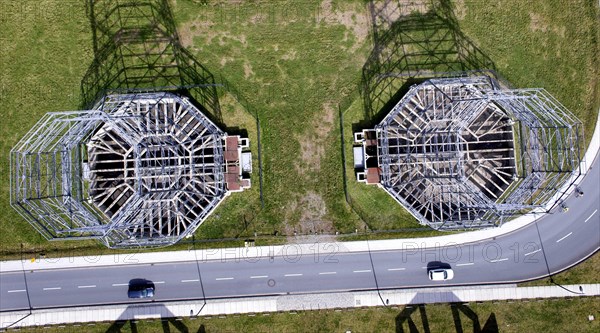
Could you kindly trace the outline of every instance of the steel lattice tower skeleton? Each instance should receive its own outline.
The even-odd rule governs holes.
[[[84,111],[47,113],[38,123],[11,151],[11,203],[45,238],[100,238],[108,247],[151,246],[169,245],[192,233],[231,191],[239,191],[250,186],[250,180],[242,177],[241,157],[243,148],[248,148],[248,141],[237,136],[228,136],[199,111],[188,99],[171,93],[163,92],[105,96],[92,110]]]
[[[355,134],[355,141],[363,151],[362,160],[354,164],[360,169],[357,175],[359,181],[378,184],[414,215],[421,223],[437,229],[455,229],[497,226],[510,219],[547,204],[561,187],[574,175],[579,175],[581,122],[543,89],[525,89],[511,90],[503,88],[494,80],[488,77],[480,76],[428,80],[412,87],[373,130],[366,130]]]

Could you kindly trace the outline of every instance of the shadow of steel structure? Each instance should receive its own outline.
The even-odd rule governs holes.
[[[120,0],[116,1],[90,0],[86,2],[86,11],[90,20],[93,37],[94,60],[81,81],[82,107],[88,109],[104,95],[123,92],[170,91],[189,97],[202,112],[218,125],[223,124],[214,75],[191,55],[189,51],[181,46],[170,8],[166,0]]]
[[[121,0],[117,1],[89,0],[86,10],[92,25],[94,60],[81,81],[82,111],[47,113],[11,151],[11,205],[46,239],[69,239],[98,238],[111,248],[159,246],[170,245],[192,234],[230,191],[239,191],[250,186],[250,180],[242,178],[240,159],[242,149],[248,149],[250,141],[221,131],[223,125],[215,77],[180,44],[170,9],[166,0]]]
[[[461,72],[495,70],[494,62],[474,44],[460,29],[449,0],[388,0],[386,1],[370,1],[369,6],[372,26],[374,47],[362,70],[361,92],[365,107],[365,117],[372,120],[379,118],[395,104],[410,85],[421,82],[429,78],[455,76]]]

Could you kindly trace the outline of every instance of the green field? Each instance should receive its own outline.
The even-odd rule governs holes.
[[[388,88],[376,87],[374,91],[384,91],[386,98],[369,100],[370,112],[366,106],[364,68],[386,69],[389,64],[373,63],[374,40],[386,39],[394,57],[408,59],[403,67],[391,69],[402,72],[419,65],[422,70],[443,71],[494,69],[517,87],[544,87],[583,121],[588,141],[600,106],[599,10],[593,0],[555,0],[534,1],[506,0],[493,2],[432,0],[403,11],[411,20],[379,29],[378,38],[374,37],[367,1],[207,1],[179,0],[169,2],[182,45],[224,85],[218,88],[224,125],[228,131],[243,131],[250,137],[254,154],[254,170],[258,170],[258,135],[260,129],[264,208],[261,203],[258,171],[252,176],[252,190],[230,196],[196,232],[196,239],[229,239],[209,246],[240,244],[246,238],[257,238],[257,245],[293,241],[293,234],[347,234],[344,239],[363,237],[407,237],[439,234],[425,230],[384,191],[355,182],[351,158],[352,133],[354,129],[374,125],[381,117],[380,111],[399,89],[405,89],[410,80],[392,80]],[[13,257],[23,250],[29,253],[92,253],[107,251],[95,242],[45,242],[9,205],[9,150],[48,111],[75,110],[81,106],[80,83],[94,57],[91,29],[83,1],[0,1],[0,25],[2,44],[0,51],[0,132],[0,182],[0,257]],[[418,42],[412,47],[426,49],[428,57],[408,55],[410,47],[398,47],[398,37],[407,36]],[[435,35],[446,36],[443,43],[433,44],[427,34],[432,24],[438,25]],[[435,8],[435,15],[424,14],[423,7]],[[183,249],[190,245],[182,244],[171,249]],[[433,64],[426,60],[431,58],[441,60]],[[352,235],[356,230],[369,236]],[[342,151],[346,154],[345,171]],[[261,121],[258,129],[255,116]]]
[[[600,299],[596,297],[545,300],[522,302],[489,302],[481,303],[420,305],[384,308],[368,308],[319,311],[311,311],[248,315],[233,315],[208,318],[209,317],[155,320],[142,320],[131,322],[101,323],[44,327],[21,329],[22,332],[68,332],[83,330],[87,332],[242,332],[424,332],[507,332],[530,333],[537,332],[597,332],[600,328]],[[595,321],[588,321],[588,315],[594,315]]]

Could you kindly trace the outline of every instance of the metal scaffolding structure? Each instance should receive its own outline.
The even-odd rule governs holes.
[[[579,176],[580,150],[579,144],[582,136],[581,122],[543,89],[523,89],[511,90],[504,88],[489,76],[432,79],[411,87],[408,92],[373,130],[367,130],[356,134],[356,142],[363,146],[365,171],[358,173],[359,180],[379,184],[422,223],[436,229],[458,229],[497,226],[508,220],[549,203],[556,193],[574,174]]]
[[[246,139],[227,135],[206,117],[187,99],[170,92],[110,95],[100,100],[92,110],[47,113],[11,151],[11,204],[47,239],[84,238],[100,238],[108,247],[157,246],[169,245],[194,232],[197,228],[230,191],[237,191],[250,186],[249,180],[243,180],[240,165],[240,155]]]

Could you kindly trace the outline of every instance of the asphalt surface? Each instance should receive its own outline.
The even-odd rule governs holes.
[[[420,249],[419,244],[407,245],[404,250],[390,251],[343,253],[322,256],[308,255],[301,256],[293,255],[247,260],[228,260],[79,268],[0,273],[0,311],[105,304],[238,297],[323,292],[442,286],[512,283],[546,276],[563,270],[579,262],[600,248],[600,169],[597,157],[580,186],[584,196],[571,195],[565,202],[570,209],[565,213],[559,208],[523,228],[496,238],[469,244],[442,244],[435,248]],[[157,293],[152,300],[132,300],[127,298],[128,282],[136,277],[154,281]],[[436,261],[450,264],[455,273],[454,280],[431,282],[426,274],[428,264]]]

